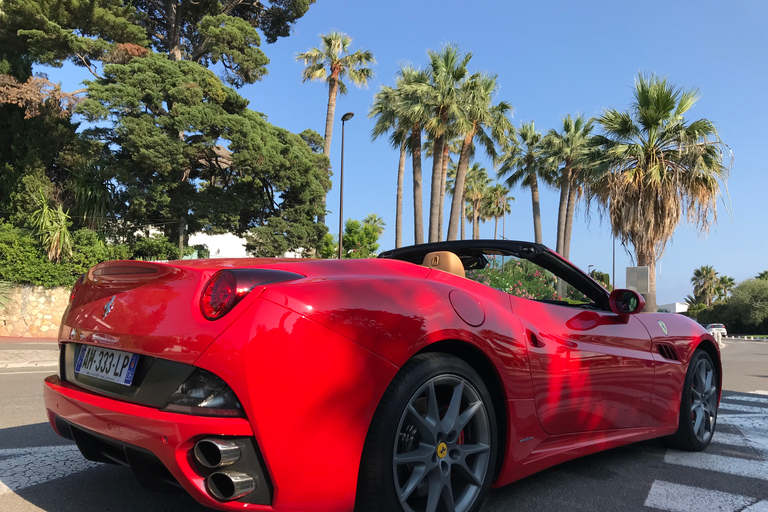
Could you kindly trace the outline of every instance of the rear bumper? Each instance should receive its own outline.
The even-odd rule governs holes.
[[[60,432],[62,425],[71,424],[77,434],[104,440],[104,446],[116,447],[130,459],[135,456],[150,466],[154,459],[159,460],[175,480],[198,501],[206,506],[222,510],[275,510],[270,506],[247,504],[239,501],[221,502],[212,497],[206,489],[204,477],[196,467],[191,451],[197,441],[208,436],[224,436],[253,437],[253,432],[248,421],[241,418],[213,418],[162,412],[155,409],[99,396],[59,380],[55,374],[45,379],[44,398],[49,420],[55,430],[66,437],[71,437],[65,432]],[[164,482],[160,471],[156,476],[159,483],[173,484],[171,480]],[[114,458],[107,456],[115,462],[122,462],[118,457]]]

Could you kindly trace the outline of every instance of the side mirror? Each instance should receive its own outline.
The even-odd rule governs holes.
[[[645,299],[635,291],[626,289],[616,289],[610,293],[609,300],[611,311],[620,315],[626,315],[641,312],[645,306]]]

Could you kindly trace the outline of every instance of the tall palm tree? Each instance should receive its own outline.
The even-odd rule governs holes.
[[[352,41],[351,37],[344,33],[334,31],[327,34],[320,34],[323,46],[313,48],[296,56],[296,61],[302,61],[306,66],[302,72],[302,81],[322,81],[328,85],[329,93],[326,118],[323,153],[326,157],[330,157],[331,139],[337,98],[338,94],[347,94],[347,87],[343,80],[347,76],[351,82],[359,87],[367,86],[368,82],[373,76],[373,70],[366,66],[376,63],[373,54],[367,50],[360,50],[349,54]],[[324,216],[319,221],[324,222]]]
[[[727,180],[728,170],[723,164],[725,146],[719,137],[713,123],[705,118],[687,123],[684,116],[699,98],[698,89],[683,90],[654,75],[648,77],[640,73],[635,82],[634,99],[629,110],[623,112],[612,108],[604,110],[598,121],[605,135],[597,138],[604,153],[604,162],[592,174],[590,181],[591,194],[609,214],[614,236],[634,246],[637,264],[649,267],[649,292],[646,296],[646,311],[656,311],[656,291],[655,264],[684,215],[704,233],[717,218],[716,201],[720,193],[720,182]]]
[[[386,86],[382,86],[380,90],[374,97],[374,102],[368,115],[377,119],[372,132],[373,140],[388,132],[392,132],[389,139],[392,146],[399,148],[399,156],[397,180],[395,232],[395,247],[399,249],[402,245],[403,186],[408,144],[411,132],[411,127],[403,118],[397,115],[400,93],[399,89]],[[403,83],[402,75],[398,80],[398,87]]]
[[[543,141],[544,148],[549,164],[558,169],[558,176],[556,181],[560,183],[560,196],[558,214],[556,251],[567,259],[569,255],[570,241],[572,222],[578,191],[577,183],[578,179],[577,172],[582,171],[587,166],[592,147],[590,136],[593,126],[593,121],[579,114],[575,119],[569,114],[562,118],[563,127],[560,132],[551,128]]]
[[[441,52],[428,51],[430,61],[427,71],[429,78],[428,83],[415,83],[411,85],[411,100],[407,107],[408,115],[424,120],[422,127],[434,140],[429,223],[429,242],[436,242],[439,237],[439,212],[440,190],[442,179],[442,159],[444,142],[450,135],[451,126],[455,119],[461,115],[460,94],[460,85],[468,75],[467,66],[473,54],[467,53],[462,56],[456,45],[446,45]]]
[[[443,154],[441,160],[441,173],[440,196],[438,204],[438,225],[440,228],[438,231],[438,241],[442,241],[442,227],[444,224],[444,207],[445,197],[447,190],[447,182],[449,170],[449,166],[453,164],[453,160],[452,155],[459,155],[461,151],[461,140],[457,138],[453,137],[444,141],[443,150]],[[424,146],[425,155],[429,158],[433,156],[434,144],[434,140],[428,138]]]
[[[495,147],[495,141],[503,142],[515,132],[508,116],[513,111],[510,104],[502,101],[496,105],[491,105],[492,98],[497,89],[496,76],[476,74],[469,78],[461,87],[461,100],[462,110],[461,115],[457,117],[455,124],[455,131],[463,137],[462,148],[457,169],[456,186],[459,190],[463,189],[470,160],[470,156],[474,149],[474,141],[476,137],[486,150],[488,156],[495,160],[498,156]],[[455,194],[452,205],[447,236],[448,241],[457,239],[461,211],[463,204]]]
[[[508,213],[511,213],[511,208],[510,201],[515,201],[514,197],[509,195],[510,189],[501,184],[495,184],[488,189],[486,193],[486,197],[484,201],[484,211],[487,217],[494,219],[494,239],[497,239],[498,225],[498,220]]]
[[[522,124],[516,136],[510,139],[510,143],[506,145],[501,159],[502,163],[498,173],[499,177],[508,176],[505,182],[511,188],[519,183],[524,187],[529,188],[531,192],[534,230],[534,238],[536,243],[543,243],[542,238],[539,187],[539,179],[551,185],[552,181],[548,168],[544,165],[544,154],[542,150],[542,134],[534,129],[534,121]]]
[[[717,288],[719,280],[717,272],[712,266],[706,265],[695,270],[691,282],[694,286],[694,296],[700,298],[705,303],[706,307],[711,307],[713,301],[717,293]]]
[[[400,67],[398,74],[402,79],[398,86],[399,100],[397,114],[411,130],[408,146],[412,156],[413,185],[414,223],[414,244],[420,244],[424,243],[423,209],[422,173],[422,165],[421,152],[422,148],[421,137],[424,125],[430,119],[430,113],[425,104],[424,95],[429,86],[429,74],[425,71],[415,69],[411,66],[406,65]]]
[[[471,206],[473,233],[473,239],[479,239],[479,225],[482,215],[481,208],[489,186],[491,182],[486,170],[478,163],[474,163],[470,168],[467,173],[464,190],[464,196]],[[454,200],[457,197],[454,191]],[[455,190],[459,190],[457,186]]]

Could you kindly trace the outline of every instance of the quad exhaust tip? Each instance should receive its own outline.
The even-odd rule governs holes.
[[[214,469],[228,466],[238,461],[242,454],[241,449],[235,441],[207,438],[199,441],[195,444],[194,451],[195,458],[199,463],[207,468]]]
[[[249,475],[243,473],[231,471],[222,471],[214,473],[207,478],[206,482],[209,493],[221,501],[229,501],[234,500],[253,492],[256,488],[256,480]]]

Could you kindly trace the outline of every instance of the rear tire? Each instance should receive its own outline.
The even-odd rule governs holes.
[[[666,439],[669,445],[687,451],[702,451],[708,446],[715,431],[717,414],[719,391],[717,373],[711,357],[703,350],[697,349],[691,359],[683,386],[680,410],[678,432]]]
[[[482,379],[472,367],[461,359],[447,354],[428,353],[416,356],[403,366],[386,391],[372,421],[364,448],[359,477],[356,510],[368,512],[422,512],[428,510],[454,510],[458,512],[476,512],[481,506],[493,479],[496,457],[497,437],[495,415],[491,398]]]

